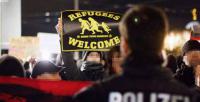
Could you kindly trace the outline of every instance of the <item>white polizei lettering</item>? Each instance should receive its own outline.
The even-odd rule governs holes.
[[[171,102],[169,101],[170,99],[170,95],[169,94],[161,93],[159,94],[158,95],[158,99],[161,99],[162,101],[163,102]]]
[[[188,97],[184,97],[184,102],[190,102],[190,98]]]
[[[109,95],[109,102],[122,102],[122,97],[121,93],[117,92],[111,92]]]
[[[151,93],[150,96],[150,102],[157,102],[157,97],[156,93]]]
[[[143,93],[141,92],[136,93],[130,92],[126,92],[122,94],[119,92],[112,92],[109,94],[109,98],[108,101],[111,102],[144,102],[144,97],[145,97]],[[190,97],[178,95],[173,95],[165,93],[150,93],[150,97],[149,98],[150,102],[159,102],[157,101],[162,102],[190,102]]]
[[[137,95],[137,102],[144,102],[144,99],[143,101],[144,97],[144,96],[142,92],[139,92]]]
[[[178,102],[183,101],[183,97],[181,96],[175,95],[173,96],[172,97],[172,102]]]
[[[125,93],[122,99],[123,101],[121,102],[136,102],[136,95],[130,92],[126,92],[128,93]]]
[[[142,92],[140,92],[136,94],[132,92],[127,92],[123,94],[122,94],[118,92],[111,92],[109,95],[109,102],[144,102],[143,99],[144,101],[144,96]]]

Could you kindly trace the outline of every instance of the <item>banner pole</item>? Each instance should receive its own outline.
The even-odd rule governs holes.
[[[74,0],[74,8],[75,10],[79,10],[79,0]]]

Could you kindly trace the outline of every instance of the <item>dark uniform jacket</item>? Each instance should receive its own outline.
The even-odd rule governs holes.
[[[200,101],[197,100],[197,94],[190,90],[188,88],[174,80],[170,72],[166,70],[166,68],[161,67],[161,61],[159,59],[153,58],[150,60],[135,60],[131,58],[128,58],[122,66],[124,69],[124,73],[120,76],[118,76],[109,80],[95,84],[87,89],[83,90],[76,95],[74,97],[75,102],[200,102]]]
[[[177,69],[177,71],[174,76],[174,78],[178,80],[180,82],[191,88],[194,87],[195,87],[195,76],[194,71],[192,67],[189,67],[185,65],[183,66],[182,67]]]

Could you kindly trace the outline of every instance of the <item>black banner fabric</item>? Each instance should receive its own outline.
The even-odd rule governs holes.
[[[75,10],[77,11],[72,10],[69,10],[61,12],[61,17],[63,24],[62,23],[63,27],[61,34],[61,48],[63,52],[76,51],[108,51],[109,49],[110,48],[114,46],[119,45],[120,41],[119,33],[118,28],[118,24],[121,18],[121,14],[116,13],[112,12],[100,11],[95,11]]]

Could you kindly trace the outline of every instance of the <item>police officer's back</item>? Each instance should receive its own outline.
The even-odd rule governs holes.
[[[121,35],[121,53],[124,60],[122,67],[124,71],[121,76],[117,76],[111,79],[104,82],[98,83],[81,92],[75,96],[75,101],[80,102],[193,102],[195,98],[195,94],[191,91],[181,84],[175,81],[170,73],[167,69],[162,67],[163,60],[161,55],[161,51],[163,47],[164,38],[168,27],[166,17],[164,13],[160,10],[156,8],[147,6],[135,6],[127,12],[122,19],[120,23],[119,28]]]

